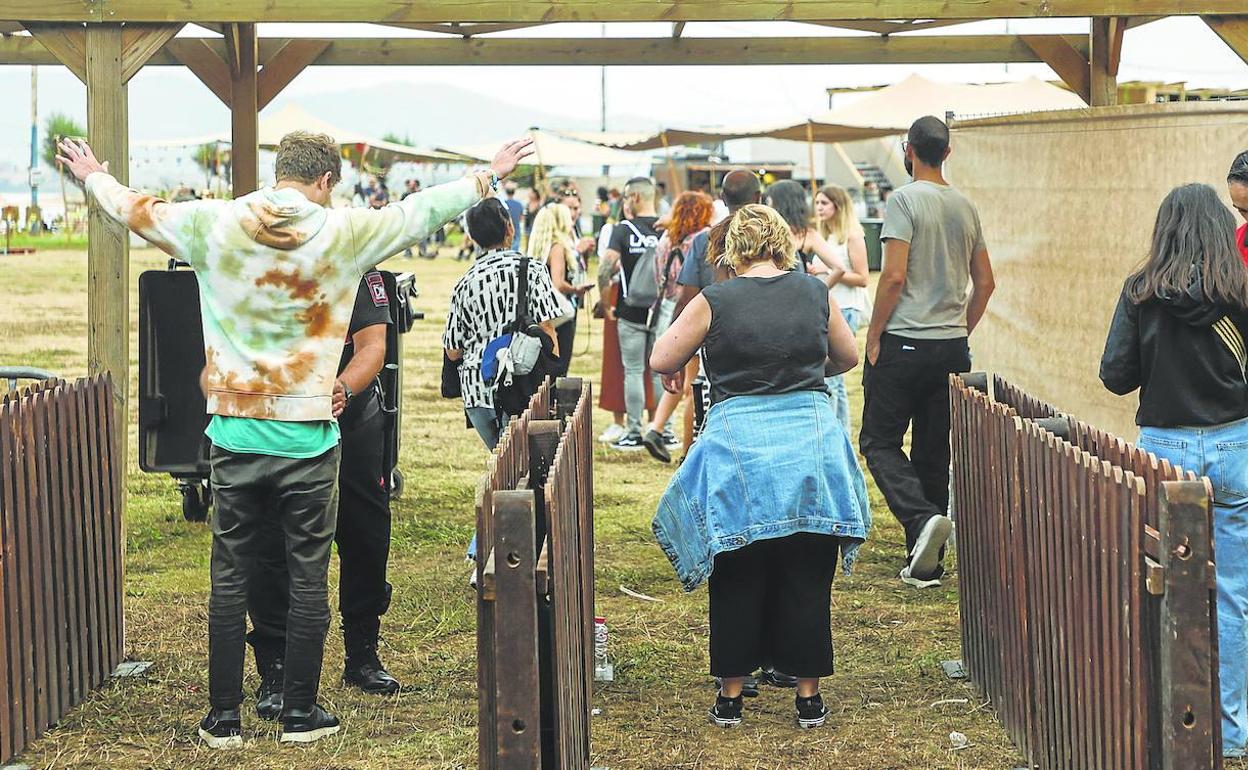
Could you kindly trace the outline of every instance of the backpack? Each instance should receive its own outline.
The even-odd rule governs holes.
[[[623,300],[628,307],[650,309],[658,302],[660,295],[660,284],[656,270],[656,251],[658,238],[653,236],[654,243],[647,245],[643,254],[639,257],[630,274],[622,276]],[[631,230],[634,236],[643,240],[647,239],[631,221],[625,220],[621,223]]]

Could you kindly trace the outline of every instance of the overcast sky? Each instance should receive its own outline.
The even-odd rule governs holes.
[[[827,108],[827,87],[888,84],[915,72],[937,80],[983,82],[1055,76],[1045,65],[921,65],[658,67],[619,67],[606,69],[608,114],[652,117],[658,125],[719,125],[798,120]],[[601,68],[580,66],[516,67],[393,67],[309,68],[283,94],[297,100],[300,95],[348,92],[365,84],[393,83],[395,99],[420,99],[420,84],[439,83],[485,94],[501,101],[539,107],[542,112],[598,119]],[[1197,18],[1174,18],[1127,32],[1119,80],[1186,81],[1192,86],[1248,88],[1248,67]],[[207,105],[216,99],[184,69],[164,67],[146,69],[131,84],[131,134],[136,139],[178,136],[174,129],[162,127],[161,98],[172,88],[201,95]],[[29,125],[29,67],[0,67],[0,151],[0,164],[24,163]],[[782,23],[690,23],[685,36],[808,36],[856,34],[809,25]],[[56,110],[85,115],[85,94],[80,84],[62,68],[41,68],[40,113]],[[369,25],[278,25],[261,25],[261,36],[422,37],[426,34]],[[1087,33],[1088,20],[1014,20],[1007,25],[1010,32]],[[605,33],[603,24],[561,24],[506,33],[502,36],[597,37]],[[667,24],[606,24],[606,34],[620,37],[669,35]],[[1006,23],[997,20],[938,30],[934,34],[997,34],[1007,31]],[[323,115],[341,125],[349,125],[350,115]],[[207,125],[202,133],[220,130],[225,126]],[[222,121],[222,110],[204,122]]]

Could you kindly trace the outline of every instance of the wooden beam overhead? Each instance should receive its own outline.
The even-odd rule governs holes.
[[[85,29],[79,25],[28,23],[26,27],[36,41],[52,54],[55,62],[64,65],[83,83],[87,83]],[[17,38],[12,38],[2,41],[7,46]]]
[[[686,26],[687,22],[675,22],[672,26],[672,31],[671,35],[673,39],[679,39],[682,35]]]
[[[1125,19],[1113,17],[1109,18],[1095,18],[1091,19],[1089,62],[1089,104],[1093,106],[1105,106],[1117,104],[1118,98],[1117,78],[1125,29]]]
[[[130,24],[123,27],[123,81],[128,82],[150,59],[154,54],[163,49],[168,42],[174,38],[184,25],[180,23],[172,24]]]
[[[449,23],[423,23],[399,22],[397,23],[385,23],[383,26],[460,36],[465,38],[498,32],[511,31],[541,26],[545,23],[489,23],[463,24],[455,22]]]
[[[1248,64],[1248,16],[1205,16],[1204,20],[1208,25],[1229,47]]]
[[[960,2],[945,0],[788,0],[778,3],[756,0],[544,0],[394,0],[218,0],[212,2],[189,0],[6,0],[0,4],[0,21],[97,22],[314,22],[435,23],[451,21],[497,23],[739,21],[814,21],[835,18],[872,20],[1124,16],[1236,14],[1244,10],[1243,0],[980,0]]]
[[[172,40],[166,47],[165,55],[173,59],[172,63],[185,65],[202,82],[228,107],[232,100],[232,81],[230,69],[223,56],[223,52],[214,49],[214,43],[202,38],[185,38]],[[151,61],[152,64],[165,63],[157,57]],[[220,41],[216,41],[215,46],[223,50],[224,46]]]
[[[1020,35],[969,36],[836,37],[792,38],[477,38],[465,40],[439,39],[314,39],[327,45],[313,64],[332,66],[433,66],[564,65],[569,61],[588,66],[619,65],[857,64],[870,63],[1032,63],[1045,61]],[[176,38],[148,62],[150,66],[184,64],[221,97],[221,77],[208,53],[224,63],[227,51],[222,41],[202,38]],[[56,58],[40,47],[15,38],[0,39],[0,64],[56,64]],[[1085,35],[1039,35],[1030,39],[1060,43],[1086,59],[1089,41]],[[287,39],[260,40],[260,61],[270,61],[291,41]]]
[[[1088,52],[1082,52],[1066,38],[1052,35],[1044,36],[1022,35],[1022,40],[1028,46],[1077,94],[1086,102],[1091,103],[1091,82]]]
[[[278,53],[263,66],[258,75],[257,109],[262,110],[299,74],[321,56],[331,43],[328,39],[292,39]]]
[[[833,28],[872,32],[884,35],[888,35],[923,30],[927,30],[971,23],[982,19],[929,19],[925,20],[893,21],[847,20],[830,20],[807,22],[811,24]]]

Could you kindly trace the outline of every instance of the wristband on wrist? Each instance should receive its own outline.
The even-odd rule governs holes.
[[[339,379],[338,381],[341,385],[344,392],[345,398],[348,403],[355,395],[353,391],[349,385],[343,380]]]

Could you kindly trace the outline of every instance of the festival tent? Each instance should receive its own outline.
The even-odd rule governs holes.
[[[791,125],[752,126],[699,129],[665,129],[657,133],[566,133],[570,138],[620,149],[639,150],[683,144],[715,143],[734,139],[761,137],[828,143],[847,142],[897,134],[905,131],[914,120],[925,115],[934,115],[943,119],[948,112],[961,117],[1012,114],[1085,107],[1083,100],[1072,92],[1034,78],[1018,82],[977,85],[931,81],[915,73],[899,83],[869,93],[846,105]]]
[[[268,149],[276,148],[282,137],[293,131],[300,130],[326,134],[332,137],[356,160],[362,155],[367,163],[388,166],[396,162],[425,163],[465,163],[474,160],[457,154],[415,147],[387,141],[359,132],[341,128],[313,116],[295,104],[288,104],[272,114],[260,116],[258,131],[259,146]],[[142,146],[182,147],[215,143],[230,144],[230,132],[171,140],[153,140],[136,143]]]
[[[527,134],[535,140],[535,152],[530,162],[543,167],[568,167],[637,166],[648,162],[647,158],[632,152],[607,147],[600,144],[583,142],[550,131],[531,129]],[[457,146],[443,146],[438,149],[486,162],[492,160],[499,147],[498,142],[484,145]]]

